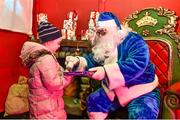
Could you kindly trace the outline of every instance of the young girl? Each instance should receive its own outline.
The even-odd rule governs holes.
[[[62,39],[61,37],[61,33],[55,26],[50,23],[46,22],[41,22],[38,27],[38,32],[40,40],[42,44],[37,43],[33,42],[25,42],[22,48],[20,58],[22,59],[22,63],[27,67],[29,68],[29,78],[28,82],[29,86],[29,94],[30,114],[30,118],[35,119],[66,119],[66,113],[64,109],[64,102],[62,97],[63,95],[63,88],[68,85],[71,81],[72,79],[71,77],[67,77],[63,75],[63,70],[62,68],[53,54],[60,47],[60,43]]]

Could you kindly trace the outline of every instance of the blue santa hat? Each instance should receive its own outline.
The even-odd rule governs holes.
[[[114,26],[118,26],[120,30],[121,28],[121,27],[120,23],[118,19],[113,13],[109,12],[101,12],[98,19],[97,25],[101,27],[105,26],[109,27]]]

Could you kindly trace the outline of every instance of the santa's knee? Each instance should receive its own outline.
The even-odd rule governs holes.
[[[86,98],[86,102],[87,106],[98,106],[98,104],[102,104],[101,99],[104,98],[105,95],[103,94],[105,94],[102,88],[101,88],[96,91],[92,93]]]

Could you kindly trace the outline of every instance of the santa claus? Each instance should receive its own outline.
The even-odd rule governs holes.
[[[70,72],[75,66],[77,67],[76,71],[89,71],[92,73],[91,77],[96,80],[102,81],[102,87],[96,91],[90,94],[87,99],[87,108],[88,114],[91,119],[105,119],[110,111],[113,111],[120,107],[127,108],[128,112],[129,119],[143,119],[141,118],[150,119],[157,119],[158,115],[160,103],[160,96],[158,88],[157,90],[158,83],[158,79],[155,74],[155,70],[154,65],[150,62],[149,51],[147,44],[141,36],[131,31],[127,28],[122,27],[119,22],[117,18],[113,13],[109,12],[102,12],[99,16],[96,29],[93,36],[91,36],[92,49],[92,53],[91,53],[84,57],[76,56],[75,57],[71,56],[66,56],[66,67]]]

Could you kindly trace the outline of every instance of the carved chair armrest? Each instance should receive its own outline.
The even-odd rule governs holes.
[[[164,105],[163,110],[163,118],[174,119],[176,119],[175,112],[177,109],[180,109],[180,82],[178,82],[174,84],[167,89],[164,95],[164,99],[163,103],[164,101],[163,107]]]

